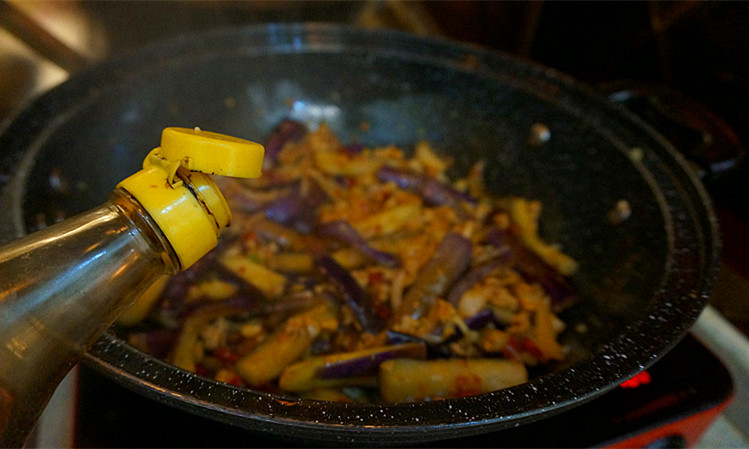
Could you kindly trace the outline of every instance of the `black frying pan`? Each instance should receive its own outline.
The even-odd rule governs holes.
[[[289,117],[315,125],[325,120],[345,141],[356,140],[370,145],[393,144],[408,147],[421,138],[453,156],[460,174],[478,157],[488,160],[487,179],[496,192],[536,198],[544,203],[542,234],[550,241],[559,242],[581,265],[573,281],[584,300],[563,315],[569,329],[564,338],[572,350],[569,360],[517,387],[470,397],[411,404],[374,405],[295,401],[219,383],[177,369],[137,351],[109,332],[87,354],[84,361],[117,381],[153,399],[241,427],[311,440],[386,444],[419,442],[491,431],[544,418],[598,396],[656,361],[683,337],[708,301],[718,265],[719,245],[716,222],[704,189],[673,148],[636,118],[560,73],[479,48],[392,32],[358,30],[319,25],[272,25],[189,36],[152,47],[81,73],[33,102],[0,134],[0,158],[6,176],[2,194],[4,238],[31,231],[42,222],[85,210],[103,201],[117,182],[137,170],[165,126],[194,127],[261,141],[280,120]],[[530,130],[539,122],[550,129],[550,140],[539,146],[529,141]],[[621,199],[630,204],[631,217],[614,225],[609,214]]]

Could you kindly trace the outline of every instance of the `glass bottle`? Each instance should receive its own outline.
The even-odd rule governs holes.
[[[162,135],[161,146],[152,151],[144,162],[144,169],[121,182],[103,205],[0,247],[0,447],[21,447],[60,381],[98,337],[114,322],[119,312],[133,301],[160,277],[186,269],[215,246],[221,229],[230,224],[231,215],[223,196],[207,173],[241,177],[258,177],[262,166],[263,148],[258,144],[196,129],[166,128]]]

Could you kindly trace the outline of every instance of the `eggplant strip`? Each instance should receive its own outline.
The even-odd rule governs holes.
[[[477,200],[468,194],[459,191],[448,184],[439,181],[431,177],[418,173],[400,170],[390,166],[383,166],[377,172],[378,179],[383,182],[392,182],[396,184],[401,188],[418,192],[424,199],[428,205],[432,206],[445,205],[456,206],[463,202],[475,204]]]
[[[280,152],[288,144],[298,142],[309,133],[305,125],[297,121],[286,119],[277,125],[272,131],[264,143],[265,152],[264,165],[271,165],[276,163]]]
[[[424,361],[408,359],[395,359],[384,362],[380,368],[380,382],[383,399],[387,402],[413,402],[433,399],[457,397],[478,394],[506,388],[526,382],[529,376],[524,365],[515,361],[496,359],[454,359]]]
[[[508,251],[508,256],[513,267],[526,281],[539,284],[548,294],[552,301],[552,311],[558,312],[568,307],[576,301],[576,296],[572,288],[563,276],[532,251],[524,246],[521,242],[508,231],[497,228],[493,228],[486,236],[487,241],[499,248],[505,247]]]
[[[419,273],[413,283],[404,296],[401,306],[394,316],[395,320],[394,324],[398,323],[404,316],[417,320],[426,315],[434,303],[436,297],[443,295],[452,284],[469,266],[472,246],[471,241],[459,234],[452,232],[446,235],[437,247],[431,258],[423,269]]]
[[[332,257],[325,255],[321,255],[315,258],[315,265],[325,278],[327,278],[337,289],[353,312],[363,329],[367,332],[374,334],[378,333],[384,328],[385,324],[384,320],[378,317],[375,312],[371,299],[349,272],[342,268]]]
[[[469,271],[454,284],[446,296],[446,300],[453,305],[457,305],[460,298],[463,294],[480,281],[488,276],[497,268],[507,263],[504,256],[498,256],[487,261]]]
[[[333,237],[345,243],[350,245],[377,262],[389,267],[393,267],[399,264],[398,258],[393,254],[377,250],[370,246],[364,238],[357,232],[355,228],[341,219],[321,225],[317,230],[320,235]]]
[[[269,382],[277,378],[285,367],[299,359],[307,350],[317,336],[325,330],[334,331],[338,326],[335,310],[330,304],[322,304],[310,310],[293,316],[274,332],[249,354],[238,360],[235,366],[240,377],[251,386],[258,386]]]
[[[373,348],[347,353],[333,354],[309,358],[291,365],[284,370],[279,380],[279,387],[287,391],[302,391],[346,385],[365,385],[373,383],[372,376],[376,376],[380,364],[387,360],[398,358],[405,358],[426,359],[426,345],[417,343],[404,344]]]

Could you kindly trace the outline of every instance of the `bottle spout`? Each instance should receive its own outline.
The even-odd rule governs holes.
[[[150,152],[144,161],[142,170],[122,181],[118,186],[134,197],[152,217],[174,250],[179,260],[181,270],[187,269],[216,245],[220,230],[231,224],[231,213],[224,197],[209,175],[219,175],[246,178],[255,178],[261,175],[264,150],[262,145],[235,137],[196,129],[169,127],[162,132],[161,145]]]

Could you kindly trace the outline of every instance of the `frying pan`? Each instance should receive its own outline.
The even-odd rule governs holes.
[[[86,70],[32,102],[0,134],[3,179],[3,236],[9,238],[103,202],[116,183],[138,169],[166,125],[199,128],[261,141],[279,121],[289,117],[316,126],[325,121],[344,141],[409,147],[422,138],[454,159],[457,174],[481,157],[487,161],[487,183],[494,192],[538,199],[543,203],[541,234],[579,261],[579,271],[572,280],[582,299],[561,316],[569,324],[563,338],[570,349],[569,359],[538,373],[526,384],[481,395],[409,404],[351,404],[298,400],[231,386],[180,370],[134,349],[110,331],[102,335],[83,361],[118,382],[152,399],[236,426],[311,442],[371,444],[407,444],[488,432],[539,420],[599,396],[658,360],[684,336],[707,303],[718,267],[719,241],[716,221],[703,186],[670,144],[635,117],[562,73],[482,48],[391,31],[372,31],[322,24],[273,25],[228,29],[177,38]],[[631,213],[626,220],[610,220],[617,204],[627,204]],[[548,129],[549,139],[541,143],[531,135],[538,127]]]

